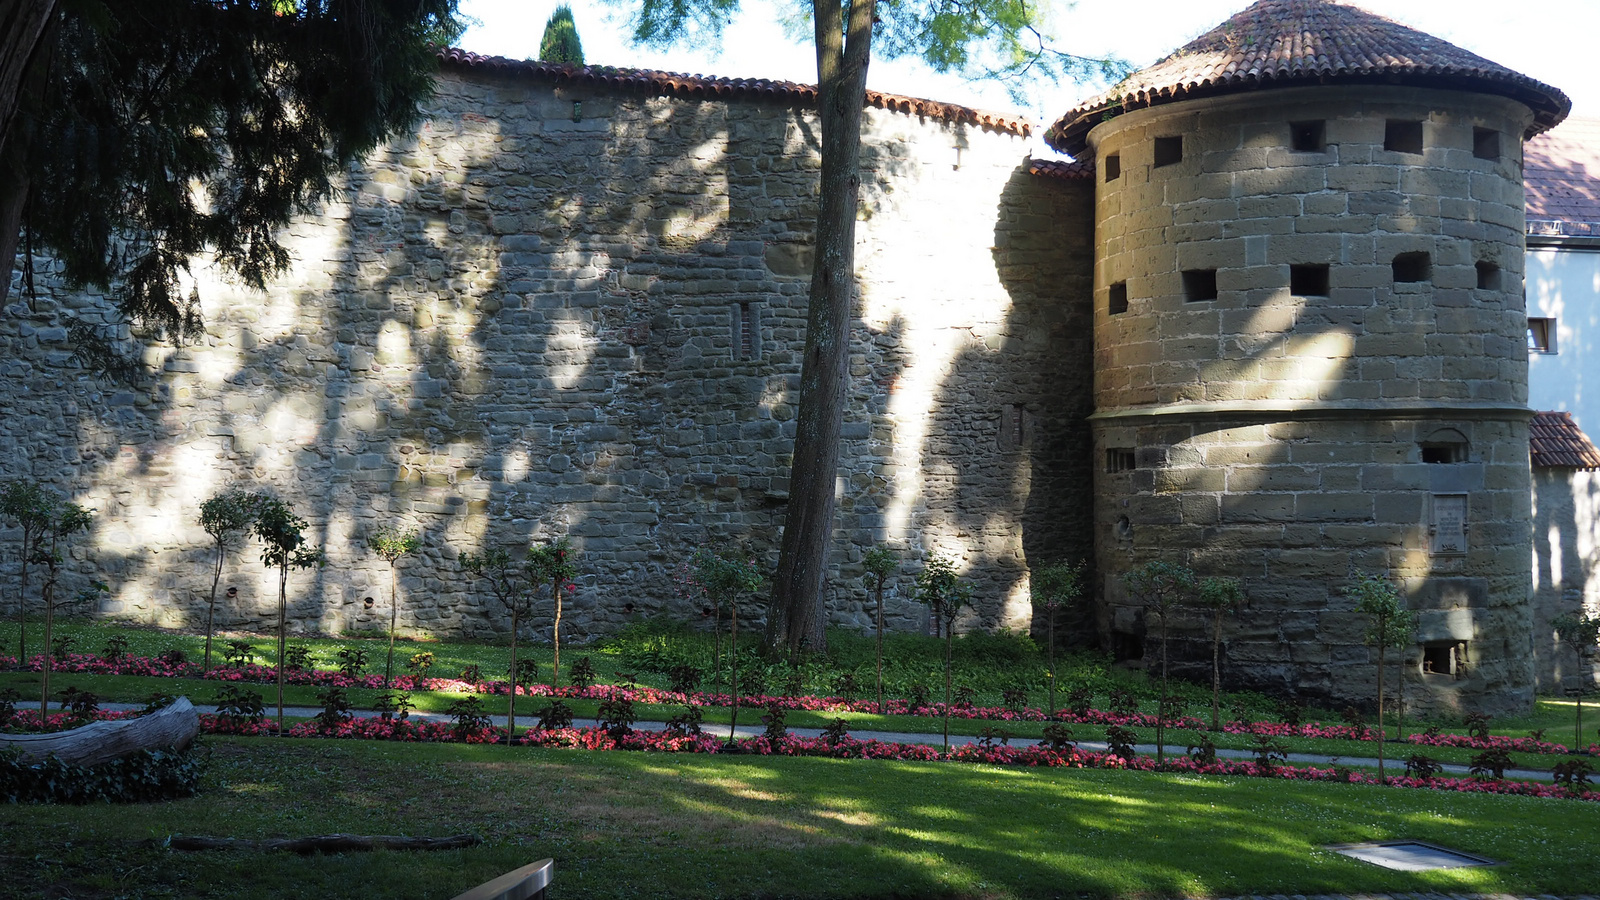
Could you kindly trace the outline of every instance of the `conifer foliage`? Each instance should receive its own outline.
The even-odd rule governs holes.
[[[557,7],[548,20],[540,44],[539,59],[544,62],[568,63],[577,66],[584,66],[584,57],[580,39],[570,6],[564,4]]]

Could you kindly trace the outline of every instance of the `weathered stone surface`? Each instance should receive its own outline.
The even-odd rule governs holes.
[[[421,126],[352,167],[335,201],[287,230],[295,269],[258,295],[200,271],[207,334],[197,346],[151,348],[155,377],[139,390],[109,389],[65,363],[63,315],[101,316],[101,300],[68,291],[43,259],[38,310],[14,302],[1,319],[0,478],[37,477],[97,511],[60,594],[70,597],[89,576],[113,585],[101,612],[166,624],[201,622],[209,576],[206,535],[194,524],[201,500],[230,484],[272,491],[292,501],[330,565],[290,577],[294,627],[333,631],[387,626],[388,567],[362,548],[366,534],[384,524],[422,529],[424,550],[401,564],[401,627],[436,633],[493,633],[507,624],[456,563],[461,552],[564,533],[574,537],[583,573],[567,609],[567,635],[579,640],[648,615],[701,619],[679,588],[683,563],[697,546],[745,544],[771,566],[783,518],[805,318],[818,164],[814,114],[760,101],[702,102],[552,88],[503,76],[445,72]],[[876,109],[866,111],[857,308],[828,610],[837,624],[868,627],[861,553],[881,540],[903,548],[911,561],[933,547],[957,555],[979,589],[967,627],[1027,627],[1027,562],[1090,556],[1087,510],[1092,251],[1088,184],[1028,176],[1025,141],[1011,135]],[[218,611],[224,627],[264,627],[274,613],[276,585],[250,546],[229,563],[223,586],[239,589]],[[925,614],[902,583],[888,604],[894,628],[924,628]],[[15,604],[16,568],[5,566],[4,602]]]

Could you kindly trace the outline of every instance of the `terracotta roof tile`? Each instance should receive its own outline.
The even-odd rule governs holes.
[[[1095,164],[1093,155],[1088,155],[1076,160],[1029,159],[1029,174],[1040,177],[1070,180],[1092,179],[1095,172]]]
[[[1600,119],[1573,117],[1554,129],[1529,141],[1524,148],[1524,174],[1529,234],[1582,235],[1600,234]]]
[[[1569,467],[1583,469],[1600,469],[1600,452],[1566,412],[1536,411],[1530,425],[1530,440],[1531,462],[1534,467]]]
[[[604,66],[578,66],[482,55],[456,48],[440,49],[438,58],[446,65],[518,75],[559,84],[571,84],[654,95],[713,100],[765,100],[814,107],[818,99],[815,85],[764,79],[738,79]],[[968,123],[990,130],[1028,137],[1032,132],[1032,122],[1019,116],[975,109],[959,105],[868,90],[865,99],[868,106],[955,123]]]
[[[1045,137],[1050,146],[1076,156],[1085,147],[1088,130],[1105,119],[1129,109],[1262,87],[1371,82],[1451,87],[1507,96],[1528,104],[1536,116],[1529,135],[1555,126],[1571,108],[1563,92],[1434,37],[1335,0],[1261,0],[1155,64],[1131,76],[1106,93],[1087,101],[1057,120]]]

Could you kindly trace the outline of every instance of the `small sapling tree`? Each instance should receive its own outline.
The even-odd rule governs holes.
[[[522,616],[531,612],[533,586],[529,581],[529,568],[526,558],[519,563],[514,558],[512,553],[504,548],[487,548],[482,554],[463,553],[460,557],[460,564],[465,571],[487,582],[492,595],[511,614],[511,650],[510,671],[514,673],[517,669],[518,635]],[[507,740],[515,736],[515,708],[517,692],[514,679],[509,691]]]
[[[46,578],[42,590],[42,600],[45,610],[44,641],[48,647],[52,638],[54,595],[61,565],[64,561],[64,549],[62,542],[78,532],[87,530],[91,521],[90,511],[75,503],[61,502],[55,505],[33,560],[46,566]],[[41,684],[41,722],[48,715],[49,684],[52,665],[52,655],[48,653],[44,655]]]
[[[1356,611],[1368,617],[1369,626],[1365,638],[1366,644],[1377,647],[1378,769],[1380,783],[1385,783],[1385,699],[1384,670],[1387,650],[1405,647],[1411,640],[1415,630],[1414,615],[1404,604],[1396,588],[1389,581],[1370,575],[1363,575],[1349,585],[1349,593],[1354,598]]]
[[[1082,577],[1084,562],[1075,563],[1057,562],[1044,567],[1033,573],[1030,579],[1030,598],[1034,609],[1044,617],[1047,628],[1049,715],[1054,718],[1056,711],[1056,647],[1055,628],[1060,612],[1078,599],[1082,593]]]
[[[1161,659],[1160,695],[1156,725],[1157,755],[1158,762],[1164,759],[1164,735],[1169,702],[1168,651],[1170,617],[1178,607],[1192,603],[1198,589],[1197,577],[1189,567],[1159,560],[1152,560],[1132,570],[1124,576],[1126,587],[1130,595],[1140,600],[1147,614],[1156,616],[1160,621],[1159,639]]]
[[[278,569],[279,579],[276,670],[277,674],[277,731],[282,735],[284,714],[283,694],[286,653],[287,583],[289,570],[320,566],[324,560],[321,549],[307,547],[303,532],[308,523],[296,515],[286,501],[263,495],[258,502],[253,532],[263,543],[262,561],[267,567]]]
[[[262,495],[237,490],[229,490],[213,496],[202,503],[198,523],[212,539],[216,552],[213,570],[213,581],[209,595],[203,659],[203,671],[209,671],[212,645],[216,597],[227,554],[239,548],[249,537]]]
[[[899,570],[899,555],[888,547],[876,547],[865,553],[864,564],[869,588],[873,594],[876,610],[875,618],[876,640],[876,699],[878,713],[883,713],[883,671],[884,593],[890,578]]]
[[[737,655],[738,651],[737,614],[739,601],[743,595],[758,591],[763,581],[761,572],[754,560],[741,553],[720,554],[703,547],[693,555],[691,563],[695,570],[697,580],[718,609],[724,602],[730,610],[731,635],[729,660],[732,707],[729,741],[733,741],[740,707]]]
[[[1575,695],[1576,703],[1576,713],[1574,750],[1582,750],[1582,702],[1589,677],[1585,670],[1586,659],[1600,641],[1600,619],[1581,612],[1577,614],[1564,614],[1556,617],[1550,622],[1560,641],[1574,652],[1577,663],[1578,684]]]
[[[1212,685],[1213,691],[1211,725],[1211,731],[1220,731],[1220,647],[1224,617],[1242,608],[1247,599],[1241,585],[1237,580],[1229,578],[1207,577],[1200,582],[1198,591],[1194,597],[1194,605],[1211,616],[1212,632]]]
[[[552,592],[553,611],[552,634],[554,654],[551,681],[552,688],[557,684],[560,668],[560,631],[563,609],[563,595],[576,576],[575,554],[565,537],[550,540],[533,548],[529,554],[527,563],[530,577],[537,591],[537,585],[549,584]]]
[[[916,580],[916,599],[930,607],[930,614],[936,617],[936,631],[942,627],[945,645],[944,675],[945,695],[943,714],[944,753],[949,753],[949,718],[952,700],[953,625],[961,610],[970,600],[973,588],[960,578],[951,559],[936,552],[930,554]]]
[[[16,522],[22,531],[20,546],[20,582],[17,600],[18,636],[18,659],[23,664],[27,664],[26,643],[26,607],[29,567],[38,552],[45,533],[65,499],[53,490],[33,482],[19,480],[7,482],[0,486],[0,515]]]
[[[397,581],[397,563],[400,558],[416,551],[420,545],[418,531],[384,527],[372,533],[367,540],[367,547],[390,565],[391,583],[391,621],[385,671],[385,687],[392,687],[392,670],[398,606]]]

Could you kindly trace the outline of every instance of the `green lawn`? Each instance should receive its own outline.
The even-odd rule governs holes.
[[[667,756],[486,747],[211,737],[203,742],[209,758],[202,796],[181,802],[121,807],[12,807],[0,809],[9,896],[444,898],[537,858],[557,859],[556,898],[664,897],[1173,897],[1375,892],[1579,894],[1600,879],[1600,804],[1308,783],[1115,772],[810,759]],[[178,853],[159,848],[174,833],[242,837],[300,836],[337,831],[413,835],[482,834],[490,843],[474,850],[428,854],[381,853],[309,858],[240,852]],[[1406,875],[1355,862],[1321,849],[1325,844],[1393,838],[1420,839],[1490,856],[1505,866]]]

